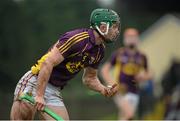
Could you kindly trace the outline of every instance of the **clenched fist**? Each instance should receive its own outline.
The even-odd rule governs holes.
[[[41,96],[36,96],[35,99],[35,105],[36,109],[41,111],[44,110],[45,104],[44,98]]]
[[[114,84],[111,86],[104,87],[104,88],[101,93],[103,95],[107,97],[111,97],[115,95],[117,93],[118,89],[118,85],[116,84]]]

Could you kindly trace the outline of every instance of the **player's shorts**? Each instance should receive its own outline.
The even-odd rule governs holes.
[[[23,93],[27,93],[33,96],[34,98],[36,95],[36,91],[37,79],[37,75],[34,75],[30,72],[32,71],[28,71],[19,81],[16,87],[14,94],[14,100],[18,100],[19,95]],[[46,105],[55,106],[64,106],[63,100],[60,92],[61,89],[52,85],[49,83],[48,82],[45,90],[45,92],[44,97]]]
[[[132,108],[132,109],[134,113],[137,109],[137,108],[139,101],[139,95],[134,93],[129,92],[127,93],[122,95],[119,93],[117,93],[114,97],[114,101],[116,105],[120,108],[121,108],[121,101],[127,101]]]

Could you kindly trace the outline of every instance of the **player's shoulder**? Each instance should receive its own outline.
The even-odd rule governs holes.
[[[77,29],[74,29],[66,32],[59,37],[59,41],[62,41],[73,40],[71,41],[78,40],[76,41],[81,40],[87,40],[92,37],[92,30],[89,29],[91,28],[81,28]]]
[[[146,58],[146,56],[145,52],[141,51],[143,50],[138,50],[139,55],[141,55],[141,56]]]
[[[77,28],[79,29],[74,29],[69,31],[65,33],[65,35],[70,37],[75,36],[84,36],[82,35],[86,36],[85,35],[89,36],[89,29],[87,28]]]

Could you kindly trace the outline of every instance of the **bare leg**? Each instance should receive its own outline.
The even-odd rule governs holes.
[[[127,99],[122,99],[124,98],[120,95],[116,95],[114,98],[115,104],[117,105],[118,109],[118,120],[126,120],[131,119],[134,115],[134,111],[133,107],[129,102]]]
[[[69,116],[65,106],[48,106],[48,108],[49,108],[54,111],[54,112],[60,116],[65,120],[69,120]],[[53,118],[52,118],[48,115],[45,113],[41,112],[40,114],[40,118],[43,120],[53,120]]]
[[[128,120],[133,118],[134,116],[134,111],[130,103],[126,100],[121,100],[120,104],[121,110],[121,112],[122,114],[120,119],[123,120]]]
[[[34,117],[36,111],[34,107],[30,104],[26,102],[20,101],[14,101],[11,109],[10,119],[13,120],[32,120]]]

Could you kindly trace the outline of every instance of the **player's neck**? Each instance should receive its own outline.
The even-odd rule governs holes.
[[[103,38],[98,34],[100,33],[97,33],[94,29],[93,31],[95,38],[95,44],[98,45],[102,44],[104,42]]]
[[[137,51],[138,50],[137,47],[132,49],[127,47],[126,50],[127,50],[129,54],[134,55]]]

